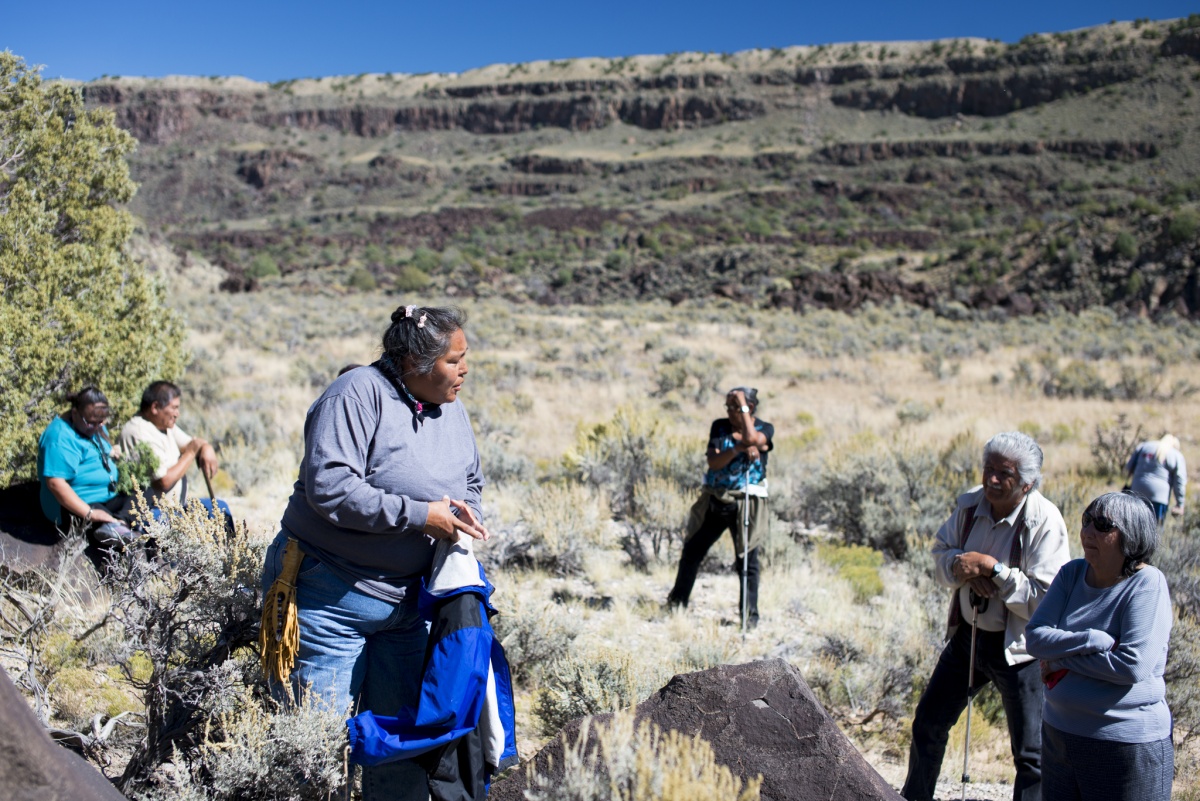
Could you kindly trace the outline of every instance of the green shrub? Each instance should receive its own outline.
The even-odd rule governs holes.
[[[1190,241],[1195,238],[1197,231],[1200,226],[1200,219],[1194,211],[1186,210],[1174,216],[1170,221],[1167,232],[1170,240],[1173,244],[1180,244]]]
[[[375,277],[370,271],[365,268],[359,267],[352,272],[347,281],[347,287],[360,291],[367,292],[377,289],[377,282]]]
[[[419,292],[425,289],[431,284],[432,280],[428,273],[419,268],[414,262],[400,268],[394,280],[394,287],[400,292]]]
[[[44,84],[37,73],[9,51],[0,54],[0,242],[0,486],[35,477],[38,436],[61,409],[65,394],[96,383],[108,395],[114,419],[127,420],[135,411],[143,388],[155,378],[178,379],[185,365],[184,334],[178,314],[166,305],[163,289],[127,249],[135,222],[124,206],[136,191],[125,159],[137,142],[114,124],[112,111],[87,108],[78,87],[59,82]]]
[[[118,469],[118,479],[116,492],[134,496],[138,490],[149,489],[155,477],[160,461],[158,456],[148,442],[139,441],[132,453],[123,453],[117,463]]]
[[[253,258],[250,264],[246,269],[246,275],[252,278],[258,279],[270,277],[278,277],[281,273],[278,265],[274,258],[265,253],[260,253]]]
[[[1134,258],[1138,253],[1138,245],[1134,236],[1128,232],[1122,231],[1117,236],[1114,242],[1114,250],[1120,255],[1125,258],[1130,259]]]
[[[883,553],[862,545],[841,545],[834,543],[819,543],[817,550],[818,558],[837,569],[839,576],[848,582],[854,590],[856,599],[860,602],[865,602],[875,596],[882,594],[884,587],[879,571],[883,564]]]
[[[609,519],[602,495],[592,488],[574,483],[558,482],[538,486],[532,489],[522,509],[521,517],[529,536],[526,556],[533,563],[563,575],[579,573],[583,567],[583,556],[587,549],[601,546],[608,528]]]

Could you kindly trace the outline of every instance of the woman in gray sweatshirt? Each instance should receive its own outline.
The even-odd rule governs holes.
[[[1094,500],[1083,514],[1080,535],[1085,557],[1065,564],[1026,627],[1027,652],[1041,659],[1045,690],[1043,716],[1042,792],[1047,799],[1137,799],[1169,801],[1174,773],[1171,713],[1166,704],[1164,674],[1173,613],[1164,574],[1147,563],[1158,546],[1159,532],[1155,515],[1147,500],[1130,493],[1108,493]]]
[[[428,632],[417,605],[421,580],[429,573],[437,539],[487,538],[480,503],[483,478],[476,440],[458,393],[467,374],[465,316],[457,309],[408,306],[398,308],[383,339],[381,359],[371,365],[351,370],[338,377],[309,409],[304,428],[305,446],[297,480],[281,522],[281,531],[266,554],[262,586],[271,587],[283,571],[289,539],[303,552],[295,581],[299,644],[292,680],[294,694],[307,690],[335,708],[392,716],[417,701]],[[363,794],[365,801],[428,799],[425,771],[408,760],[364,769]]]

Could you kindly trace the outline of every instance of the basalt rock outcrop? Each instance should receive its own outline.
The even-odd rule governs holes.
[[[762,775],[761,798],[765,801],[862,801],[877,799],[892,801],[901,797],[866,762],[813,695],[800,673],[785,661],[776,659],[740,665],[725,665],[705,671],[677,676],[656,694],[635,707],[637,721],[651,721],[661,729],[699,736],[712,746],[717,762],[745,780]],[[539,776],[560,777],[564,760],[562,740],[557,738],[531,759]],[[527,765],[493,785],[488,798],[497,801],[519,801],[527,784]],[[584,721],[576,720],[560,733],[573,743],[577,740]],[[598,715],[590,720],[602,724],[610,715]]]
[[[53,742],[4,671],[0,671],[0,783],[4,797],[10,801],[124,801],[124,796],[96,769],[80,757]]]

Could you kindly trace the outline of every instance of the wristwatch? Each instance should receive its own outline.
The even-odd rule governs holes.
[[[1002,563],[998,561],[994,564],[992,571],[992,577],[994,578],[999,577],[1006,568],[1006,566]]]
[[[739,410],[743,413],[749,413],[751,408],[747,405],[742,405]]]

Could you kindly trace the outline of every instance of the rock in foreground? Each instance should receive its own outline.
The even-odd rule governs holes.
[[[637,721],[650,720],[663,729],[698,735],[710,743],[718,761],[744,780],[762,774],[762,801],[897,799],[901,797],[866,762],[813,695],[799,671],[781,659],[737,665],[724,665],[709,670],[676,676],[661,690],[635,708]],[[525,766],[493,785],[488,799],[519,801],[526,786]],[[539,775],[555,776],[562,771],[562,738],[556,738],[532,759]],[[577,741],[582,721],[577,719],[562,730],[571,743]],[[608,719],[609,714],[593,718],[599,723]]]

